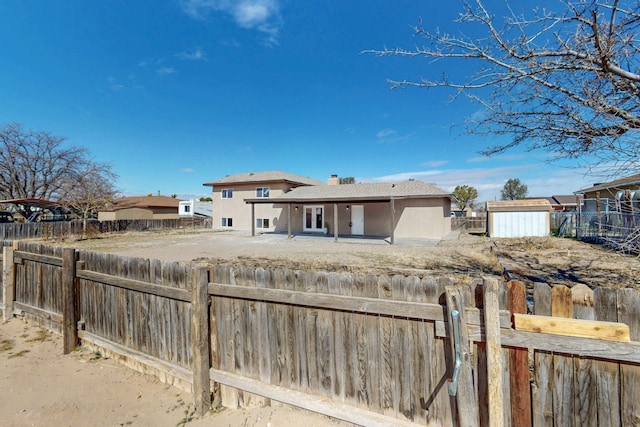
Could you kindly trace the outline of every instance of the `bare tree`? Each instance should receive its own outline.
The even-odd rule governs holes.
[[[62,203],[81,216],[83,220],[83,229],[86,233],[88,219],[96,217],[98,211],[111,203],[112,203],[119,193],[114,184],[118,177],[113,173],[109,165],[96,163],[89,163],[81,170],[75,171],[75,184],[68,190]]]
[[[115,191],[113,185],[117,177],[113,172],[110,165],[97,163],[89,159],[86,148],[65,144],[65,138],[56,136],[44,131],[24,130],[19,124],[8,124],[0,128],[0,198],[5,199],[38,198],[59,202],[72,206],[80,206],[80,202],[95,205],[105,197],[111,197]],[[88,212],[83,207],[82,212]],[[27,217],[28,213],[22,212]]]
[[[427,45],[410,50],[399,48],[367,51],[381,56],[394,55],[441,60],[465,61],[465,69],[477,64],[474,75],[457,81],[447,76],[418,78],[413,81],[390,81],[393,87],[409,86],[450,88],[455,91],[453,98],[463,94],[483,106],[483,114],[466,120],[467,130],[473,134],[507,136],[507,142],[486,149],[483,154],[494,154],[518,145],[550,151],[558,158],[584,158],[586,163],[593,165],[606,165],[610,168],[627,172],[638,169],[640,114],[640,43],[638,31],[640,24],[640,3],[635,0],[561,0],[556,10],[533,7],[529,12],[516,12],[507,2],[504,16],[497,17],[488,10],[482,0],[464,2],[463,10],[455,22],[462,27],[451,33],[424,29],[421,22],[414,29],[415,35],[425,38]],[[436,66],[431,62],[427,69],[438,74]]]

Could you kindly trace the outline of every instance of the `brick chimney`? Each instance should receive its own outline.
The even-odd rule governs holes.
[[[328,180],[328,185],[339,185],[340,183],[339,179],[337,174],[332,174],[330,178]]]

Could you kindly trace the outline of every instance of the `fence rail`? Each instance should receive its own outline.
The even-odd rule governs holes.
[[[500,283],[496,293],[488,293],[488,279],[461,284],[449,277],[353,274],[175,263],[58,248],[22,241],[4,249],[3,291],[5,319],[20,314],[39,321],[42,325],[63,333],[65,351],[71,351],[78,339],[139,370],[157,375],[163,380],[192,391],[199,410],[204,412],[214,392],[227,407],[268,403],[270,398],[364,425],[488,425],[500,416],[506,425],[637,425],[640,411],[640,357],[640,292],[631,289],[589,288],[579,284],[571,288],[535,283],[532,314],[527,312],[525,287],[518,282]],[[454,367],[451,313],[453,306],[459,314],[467,346],[456,397],[449,396],[447,385]],[[537,326],[527,328],[522,319]]]

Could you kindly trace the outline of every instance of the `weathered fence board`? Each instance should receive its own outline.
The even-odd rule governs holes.
[[[471,369],[470,399],[459,406],[447,393],[447,381],[452,373],[452,357],[445,319],[449,316],[444,299],[445,287],[456,284],[449,278],[315,272],[209,265],[209,283],[196,279],[193,266],[83,251],[77,252],[78,262],[69,261],[71,252],[64,257],[61,249],[22,241],[15,252],[6,250],[15,274],[15,307],[34,318],[42,318],[49,327],[71,329],[76,315],[82,328],[77,336],[129,361],[130,366],[144,366],[169,382],[193,384],[200,413],[210,397],[205,372],[213,373],[222,381],[212,389],[227,407],[269,405],[270,399],[291,402],[285,394],[295,395],[327,414],[356,419],[337,410],[333,415],[327,405],[309,403],[315,399],[329,401],[335,407],[352,408],[359,419],[369,413],[374,420],[396,420],[398,425],[454,425],[476,419],[480,426],[489,425],[491,406],[486,398],[492,378],[487,378],[488,356],[483,309],[483,289],[479,281],[457,287],[456,302],[466,315],[470,346],[465,357]],[[503,312],[498,312],[503,371],[502,389],[504,418],[514,425],[634,425],[640,423],[640,367],[640,292],[629,289],[589,289],[580,285],[552,288],[539,282],[532,291],[534,314],[595,321],[626,322],[633,342],[620,342],[574,336],[518,331]],[[512,312],[525,311],[525,287],[512,283]],[[531,393],[528,397],[528,361],[525,349],[534,350]],[[497,293],[501,310],[507,304],[507,288],[503,285]],[[77,282],[76,297],[62,287]],[[63,281],[63,271],[69,264],[76,267],[75,275],[67,270]],[[77,299],[77,315],[67,306]],[[210,329],[203,341],[201,328]]]

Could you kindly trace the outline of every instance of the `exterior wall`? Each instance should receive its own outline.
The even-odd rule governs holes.
[[[98,212],[98,220],[101,221],[125,220],[148,219],[177,219],[178,215],[177,210],[170,208],[153,210],[138,208],[133,208],[129,209],[124,209],[112,212]]]
[[[395,238],[408,238],[441,239],[451,231],[451,220],[450,216],[451,206],[451,201],[447,198],[434,199],[418,199],[396,200],[395,205],[396,212],[395,215],[396,219]]]
[[[399,200],[395,202],[396,218],[395,238],[413,238],[440,239],[451,231],[450,201],[447,197],[439,199],[415,199]],[[361,203],[364,207],[364,236],[386,237],[391,235],[390,203],[386,202],[379,203]],[[357,202],[352,204],[342,203],[337,204],[338,220],[338,235],[351,235],[351,212],[346,206],[359,205]],[[319,205],[310,202],[308,205],[300,204],[294,204],[291,208],[291,225],[292,232],[297,233],[303,232],[304,214],[304,206]],[[328,234],[334,234],[334,203],[322,204],[324,208],[324,222],[328,227]],[[278,206],[281,211],[276,232],[287,232],[287,205]]]
[[[279,197],[292,186],[284,183],[252,183],[250,184],[233,185],[225,186],[221,185],[214,187],[213,197],[213,204],[214,208],[212,226],[214,229],[225,230],[235,230],[250,231],[252,226],[251,221],[251,205],[246,203],[244,199],[252,199],[256,198],[256,188],[261,187],[269,187],[269,193],[270,197]],[[269,220],[269,228],[256,228],[256,233],[265,232],[272,232],[282,228],[282,222],[285,221],[284,228],[285,232],[287,228],[286,221],[286,209],[281,205],[267,204],[255,204],[255,219],[262,218]],[[233,189],[233,195],[231,199],[222,199],[222,189]],[[222,227],[222,218],[232,218],[232,227]]]
[[[543,212],[530,211],[526,212],[489,212],[488,220],[489,222],[489,236],[502,238],[525,237],[542,237],[550,235],[550,212],[545,211]]]

